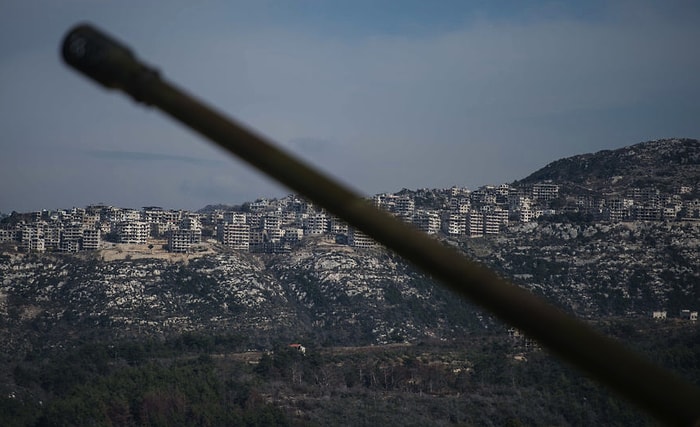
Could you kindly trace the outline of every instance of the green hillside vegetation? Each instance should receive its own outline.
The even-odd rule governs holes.
[[[0,402],[0,425],[44,426],[95,425],[129,426],[202,425],[206,426],[241,425],[423,425],[653,425],[653,420],[536,347],[524,347],[526,341],[514,339],[502,329],[461,342],[428,342],[382,346],[324,348],[309,345],[305,354],[283,343],[268,352],[243,351],[248,344],[244,337],[185,334],[167,341],[146,340],[117,343],[83,343],[65,351],[37,350],[18,362],[9,361]],[[628,344],[695,383],[700,383],[700,330],[696,325],[616,320],[598,324],[605,332],[625,338]],[[7,384],[14,384],[14,392],[7,391]]]

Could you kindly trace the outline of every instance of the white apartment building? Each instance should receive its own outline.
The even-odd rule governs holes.
[[[534,199],[547,201],[552,200],[558,198],[559,189],[559,185],[555,184],[547,183],[537,183],[532,186],[532,196]]]
[[[328,230],[328,225],[329,221],[325,213],[315,213],[309,215],[304,221],[304,235],[319,235],[326,234]]]
[[[270,242],[279,242],[283,236],[283,232],[281,228],[282,223],[280,213],[276,212],[268,212],[262,216],[261,221],[262,235],[263,241]]]
[[[76,252],[80,250],[80,243],[83,237],[83,226],[81,222],[73,222],[64,226],[60,234],[61,235],[59,249],[64,252]]]
[[[453,212],[448,212],[444,214],[442,224],[442,228],[445,233],[449,235],[462,235],[466,233],[467,219],[467,215]]]
[[[466,234],[470,237],[482,237],[484,232],[484,217],[483,213],[479,212],[470,212],[467,216],[467,224]]]
[[[158,224],[163,222],[163,208],[154,206],[143,207],[143,221],[144,221],[150,224]]]
[[[385,210],[391,212],[396,212],[396,206],[399,196],[392,194],[378,194],[372,197],[373,204],[376,208]]]
[[[330,233],[336,235],[341,234],[348,235],[348,224],[345,222],[334,216],[331,216],[329,224]]]
[[[398,216],[405,220],[410,221],[412,220],[415,209],[415,202],[413,197],[407,195],[399,197],[396,203],[395,209]]]
[[[193,244],[198,244],[201,240],[201,230],[193,229],[178,229],[172,230],[169,234],[168,243],[169,252],[180,253],[186,253]]]
[[[251,236],[250,225],[243,223],[223,223],[218,225],[217,232],[219,240],[225,245],[234,249],[241,250],[250,250]]]
[[[77,222],[73,222],[64,226],[61,235],[61,241],[80,241],[83,235],[83,227],[82,223]]]
[[[150,228],[148,223],[141,221],[132,220],[130,221],[125,221],[119,222],[116,226],[116,232],[119,237],[119,243],[136,244],[145,244],[149,235]]]
[[[123,212],[123,216],[125,221],[141,221],[141,211],[134,209],[124,209]]]
[[[465,214],[469,212],[471,207],[471,203],[469,199],[465,197],[458,198],[454,198],[450,199],[450,204],[449,211],[456,213]]]
[[[527,223],[531,221],[536,218],[535,213],[529,206],[525,206],[525,207],[520,208],[518,214],[518,218],[521,223]]]
[[[95,229],[97,224],[100,220],[100,216],[99,213],[88,212],[87,211],[83,217],[82,224],[82,225],[84,229]]]
[[[46,250],[44,236],[44,229],[45,223],[41,222],[28,224],[22,227],[20,244],[23,249],[28,252],[43,252]]]
[[[450,188],[449,193],[449,197],[452,198],[458,198],[466,196],[468,196],[470,192],[470,190],[466,188],[455,186],[454,186]]]
[[[59,221],[54,221],[44,227],[44,236],[45,246],[46,250],[52,250],[59,249],[63,227],[62,223]]]
[[[483,230],[485,235],[499,234],[500,230],[501,220],[500,216],[493,212],[487,212],[483,214]]]
[[[223,222],[228,223],[247,224],[247,214],[243,212],[231,211],[224,211],[223,214]]]
[[[672,220],[676,219],[676,218],[682,209],[682,204],[669,204],[665,206],[664,206],[662,210],[662,218],[665,220]]]
[[[500,184],[496,189],[496,193],[499,195],[503,196],[507,196],[509,195],[511,191],[511,187],[507,184],[503,183],[505,184]]]
[[[180,222],[180,229],[189,230],[199,231],[201,236],[202,225],[199,216],[195,214],[191,214],[184,217]]]
[[[96,229],[84,229],[81,244],[81,250],[95,250],[99,249],[100,243],[101,242],[100,235],[100,230]]]
[[[161,213],[161,219],[162,223],[166,224],[170,224],[177,225],[181,221],[183,216],[183,212],[181,211],[168,210]]]
[[[430,211],[419,211],[413,215],[413,222],[416,227],[422,231],[428,234],[436,234],[440,229],[440,220],[439,216],[436,212]]]
[[[652,314],[652,318],[654,319],[665,320],[667,317],[667,312],[665,311],[653,311]]]
[[[0,229],[0,243],[9,242],[11,242],[17,240],[18,233],[16,229]]]
[[[348,245],[359,248],[369,248],[377,246],[376,242],[364,233],[358,230],[353,227],[349,227],[348,236]]]
[[[266,210],[270,204],[269,200],[264,199],[260,199],[249,204],[249,209],[253,212],[260,212]]]
[[[283,227],[283,235],[285,242],[297,242],[303,239],[304,233],[304,229],[297,227]]]

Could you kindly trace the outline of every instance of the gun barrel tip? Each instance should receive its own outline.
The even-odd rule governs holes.
[[[61,47],[61,54],[63,59],[70,65],[74,65],[75,61],[81,60],[87,53],[87,47],[90,37],[97,33],[93,26],[87,23],[81,23],[71,27],[64,37]]]
[[[140,68],[132,53],[126,46],[89,23],[80,23],[73,27],[66,33],[61,48],[61,56],[66,64],[100,83],[109,88],[123,87],[133,71]]]

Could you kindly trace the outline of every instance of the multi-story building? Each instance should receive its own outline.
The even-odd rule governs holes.
[[[153,206],[143,207],[143,221],[144,221],[150,224],[159,224],[163,222],[163,215],[164,211],[161,207]]]
[[[361,231],[357,230],[353,227],[349,227],[348,236],[348,245],[359,248],[369,248],[377,246],[377,243],[371,238]]]
[[[348,226],[346,222],[332,215],[329,222],[329,229],[331,234],[336,235],[348,235]]]
[[[496,189],[496,193],[501,196],[506,197],[511,193],[511,187],[507,184],[503,184],[499,185]]]
[[[431,211],[417,211],[413,216],[413,222],[416,227],[422,231],[428,234],[436,234],[440,229],[440,219],[439,215],[435,212]]]
[[[231,223],[246,224],[247,222],[247,214],[243,212],[231,211],[224,211],[222,220],[227,223]]]
[[[249,204],[249,208],[251,212],[261,212],[267,209],[270,204],[270,202],[266,199],[259,199]]]
[[[180,223],[179,228],[186,230],[198,231],[200,236],[201,236],[202,225],[199,216],[196,214],[191,214],[184,216]]]
[[[493,186],[484,186],[470,193],[470,200],[472,207],[486,205],[492,205],[496,204],[498,196],[497,189]]]
[[[522,223],[527,223],[531,221],[536,218],[535,213],[530,206],[524,206],[519,209],[518,214],[518,220]]]
[[[682,204],[675,204],[671,203],[666,205],[662,209],[662,219],[668,221],[676,219],[678,215],[682,209]]]
[[[0,243],[10,242],[18,240],[18,231],[14,228],[9,229],[1,228],[0,229]]]
[[[379,194],[374,196],[372,200],[373,204],[376,208],[386,210],[386,211],[396,213],[396,206],[399,196],[392,194]]]
[[[309,215],[304,222],[304,226],[303,230],[305,235],[319,235],[326,234],[328,230],[328,225],[329,221],[325,213],[315,213]]]
[[[141,221],[141,211],[134,209],[124,209],[123,212],[124,220],[127,221]]]
[[[65,225],[61,233],[60,245],[59,249],[64,252],[77,252],[80,248],[80,243],[83,237],[83,226],[81,222],[72,222],[72,223]]]
[[[457,213],[453,212],[448,212],[443,215],[442,226],[443,231],[445,234],[453,236],[462,235],[466,233],[467,219],[466,214]]]
[[[491,234],[499,234],[500,230],[501,220],[499,216],[493,212],[485,212],[483,215],[483,220],[484,234],[488,235]]]
[[[261,219],[260,227],[262,230],[262,235],[263,241],[268,242],[279,242],[283,236],[281,217],[280,213],[276,211],[268,212],[263,215]]]
[[[219,240],[225,245],[234,249],[241,250],[250,250],[251,236],[250,227],[248,224],[236,222],[232,222],[230,223],[225,223],[219,224],[217,232]]]
[[[82,227],[85,229],[94,229],[96,228],[96,224],[100,221],[100,217],[99,213],[95,213],[89,212],[86,211],[85,215],[83,216],[82,223]]]
[[[168,238],[168,247],[170,252],[179,253],[186,253],[193,244],[198,244],[201,240],[201,230],[193,229],[178,229],[170,231]]]
[[[605,201],[605,207],[603,213],[603,218],[611,222],[619,222],[624,220],[629,216],[629,212],[625,206],[624,199],[616,198],[612,198]]]
[[[137,244],[145,244],[149,235],[150,228],[148,223],[142,221],[130,220],[119,222],[116,226],[116,231],[120,243]]]
[[[467,216],[467,228],[466,232],[469,237],[482,237],[484,230],[484,217],[482,212],[470,212]]]
[[[298,242],[302,240],[304,236],[304,229],[297,227],[283,227],[283,238],[285,242],[290,243],[294,243]]]
[[[99,249],[100,245],[100,229],[84,229],[83,232],[81,244],[81,250],[95,250]]]
[[[45,246],[46,250],[58,250],[60,246],[62,231],[63,233],[63,225],[59,220],[49,222],[44,228],[44,234]]]
[[[468,197],[461,197],[459,198],[454,198],[450,199],[450,205],[449,210],[454,213],[465,214],[469,212],[471,207],[471,203]]]
[[[160,215],[162,223],[175,225],[179,224],[183,217],[183,211],[177,210],[163,210]]]
[[[449,196],[451,199],[454,198],[461,198],[469,195],[470,191],[466,188],[454,186],[449,189]]]
[[[662,208],[654,204],[640,204],[638,205],[634,205],[633,214],[634,212],[634,219],[640,221],[657,221],[661,219],[662,215]]]
[[[405,195],[398,198],[396,202],[395,209],[396,214],[401,218],[406,221],[410,222],[412,221],[415,208],[415,202],[413,198],[409,195]]]
[[[532,197],[537,200],[549,201],[558,198],[559,192],[559,187],[557,184],[547,183],[537,183],[532,186]]]
[[[21,247],[28,252],[44,252],[45,250],[44,229],[45,223],[41,222],[34,222],[36,223],[27,224],[22,227],[20,241]]]

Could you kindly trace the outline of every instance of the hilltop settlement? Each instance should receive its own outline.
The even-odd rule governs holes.
[[[135,209],[102,205],[10,214],[0,220],[0,396],[0,425],[646,425],[639,413],[557,362],[529,338],[451,292],[374,241],[301,197],[290,195],[280,199],[261,199],[237,206],[215,205],[193,212],[151,206]],[[696,384],[700,382],[697,314],[700,298],[700,142],[692,139],[666,139],[557,160],[520,181],[470,190],[463,188],[406,190],[373,196],[367,200],[559,307],[632,346]]]
[[[646,162],[663,165],[676,159],[679,166],[698,167],[697,140],[662,140],[593,155],[579,156],[554,163],[520,182],[482,187],[472,191],[464,188],[405,190],[392,194],[378,194],[368,199],[374,206],[387,211],[427,233],[442,237],[460,237],[477,238],[501,233],[510,226],[562,217],[596,223],[694,221],[700,220],[700,192],[697,174],[678,174],[673,171],[641,167],[636,171],[624,171],[625,167]],[[294,194],[280,199],[261,199],[238,206],[210,206],[197,212],[165,209],[153,206],[137,209],[100,205],[23,213],[14,212],[0,223],[0,243],[14,244],[24,252],[62,251],[69,252],[100,250],[106,243],[150,245],[166,241],[164,248],[173,253],[196,251],[203,242],[216,241],[235,250],[271,253],[288,252],[303,239],[315,236],[325,236],[354,247],[364,248],[374,246],[372,240],[319,207]],[[596,182],[582,182],[576,179],[576,172],[594,178]]]

